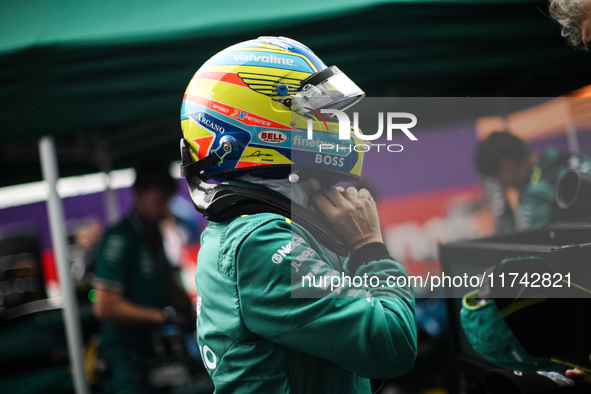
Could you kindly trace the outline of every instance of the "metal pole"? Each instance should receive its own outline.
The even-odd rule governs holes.
[[[112,162],[106,143],[99,133],[94,144],[95,148],[96,160],[100,170],[104,172],[105,183],[106,187],[103,196],[103,200],[108,224],[111,225],[115,224],[119,219],[119,205],[117,197],[112,187],[112,181],[110,173],[112,169]]]
[[[567,144],[569,152],[570,153],[578,154],[580,151],[576,124],[572,118],[568,118],[566,125],[566,132]]]
[[[104,203],[107,216],[107,220],[109,225],[115,224],[119,219],[119,206],[116,194],[111,185],[111,176],[106,171],[105,174],[106,188],[104,192]]]
[[[82,353],[82,339],[78,307],[69,267],[68,252],[66,238],[65,221],[62,202],[57,192],[57,181],[59,177],[55,144],[53,137],[47,136],[40,139],[39,146],[43,175],[49,187],[49,193],[47,205],[54,256],[57,265],[61,292],[64,303],[63,314],[65,325],[69,356],[74,374],[75,389],[78,394],[89,394],[84,368]]]

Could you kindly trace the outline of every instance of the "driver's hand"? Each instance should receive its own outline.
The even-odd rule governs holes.
[[[351,254],[364,245],[376,242],[383,242],[376,204],[373,198],[367,189],[358,190],[353,187],[349,187],[346,191],[341,188],[334,188],[315,193],[312,197],[312,201],[315,207],[317,212],[324,216],[330,227],[345,243],[348,247]]]

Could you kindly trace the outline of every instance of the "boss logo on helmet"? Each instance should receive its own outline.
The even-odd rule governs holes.
[[[345,158],[344,157],[334,156],[330,155],[316,154],[315,159],[315,164],[323,164],[329,166],[339,167],[343,167],[345,162]]]
[[[282,144],[288,140],[287,134],[277,130],[265,130],[261,131],[257,134],[257,138],[262,142],[272,144]]]

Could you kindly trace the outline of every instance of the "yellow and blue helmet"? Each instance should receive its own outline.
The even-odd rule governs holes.
[[[294,40],[283,37],[261,37],[234,45],[216,54],[200,67],[190,82],[183,97],[181,119],[186,157],[182,161],[197,162],[201,178],[223,181],[245,174],[265,178],[284,178],[296,170],[303,179],[311,177],[329,179],[333,184],[339,181],[359,179],[363,162],[363,153],[350,148],[361,141],[353,136],[349,141],[340,139],[337,119],[320,114],[321,109],[345,110],[364,98],[364,92],[335,66],[328,67],[309,48]],[[321,143],[344,147],[348,144],[349,149],[339,149],[328,154],[320,151],[319,147]]]

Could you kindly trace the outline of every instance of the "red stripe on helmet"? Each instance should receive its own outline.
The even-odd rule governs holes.
[[[291,130],[291,127],[259,116],[219,102],[194,95],[185,93],[183,97],[183,101],[188,101],[205,107],[239,121],[244,124],[251,126],[266,127],[280,129]]]
[[[236,168],[243,168],[260,166],[264,166],[274,164],[272,163],[267,163],[253,162],[249,162],[239,161],[236,166]]]

